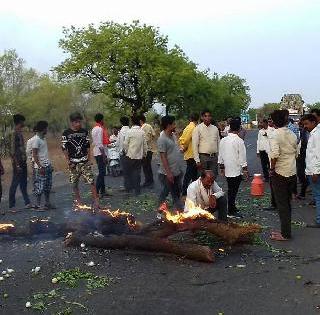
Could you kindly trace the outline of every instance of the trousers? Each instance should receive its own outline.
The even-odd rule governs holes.
[[[210,213],[218,212],[218,220],[225,221],[227,221],[227,200],[225,196],[223,196],[217,199],[217,204],[215,208],[211,208],[207,209]]]
[[[320,224],[320,177],[318,177],[318,179],[316,183],[313,182],[311,176],[308,177],[308,178],[311,184],[313,196],[315,200],[316,204],[316,222]]]
[[[30,203],[30,201],[29,196],[27,190],[27,165],[23,165],[19,170],[15,167],[13,167],[13,175],[11,185],[9,191],[9,208],[11,208],[15,207],[16,203],[16,199],[15,198],[17,188],[19,185],[24,201],[25,205],[31,204]]]
[[[292,212],[291,203],[292,195],[295,189],[296,183],[296,175],[290,176],[291,177],[286,177],[276,174],[271,178],[273,191],[278,212],[280,220],[281,228],[281,233],[284,238],[291,238],[291,210]]]
[[[269,157],[266,151],[259,151],[259,154],[261,162],[261,166],[263,171],[264,178],[267,182],[269,179],[269,174],[270,164]]]
[[[179,175],[174,177],[174,182],[170,183],[167,179],[166,175],[162,174],[159,174],[159,180],[161,187],[161,189],[159,197],[159,204],[161,204],[166,201],[166,199],[170,193],[172,197],[174,206],[174,209],[178,210],[182,210],[183,209],[183,205],[180,199],[181,193],[181,176]]]
[[[193,158],[189,158],[191,159],[186,160],[186,165],[187,165],[184,177],[182,189],[182,195],[185,196],[187,195],[187,189],[191,181],[192,182],[198,179],[198,173],[196,163],[194,159]]]
[[[240,176],[232,177],[227,177],[228,191],[228,213],[230,214],[234,214],[237,210],[235,203],[237,194],[242,180],[242,175],[238,175]]]
[[[140,159],[130,159],[129,157],[125,157],[124,160],[124,169],[125,183],[125,187],[127,191],[134,190],[136,195],[139,195],[141,191],[141,172],[142,160]]]
[[[200,161],[204,170],[212,170],[216,178],[218,175],[218,157],[216,153],[213,157],[207,154],[205,154],[199,153],[199,155]]]
[[[152,161],[153,152],[151,151],[147,151],[147,155],[142,160],[142,166],[145,179],[144,185],[149,185],[153,184],[154,181],[153,177],[152,164],[151,165]]]
[[[103,160],[103,156],[101,155],[99,155],[95,157],[98,168],[98,174],[96,182],[96,189],[98,194],[105,194],[106,190],[105,189],[105,184],[106,168],[106,164]]]

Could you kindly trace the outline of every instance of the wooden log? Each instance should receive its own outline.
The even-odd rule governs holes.
[[[141,235],[145,235],[150,237],[159,238],[165,238],[177,233],[186,231],[191,230],[189,231],[203,230],[215,235],[223,239],[226,243],[231,244],[243,242],[249,242],[254,234],[260,233],[262,229],[261,226],[256,224],[240,225],[236,223],[230,223],[216,220],[212,221],[204,219],[196,219],[192,220],[187,220],[182,223],[174,223],[170,221],[157,221],[150,224],[143,228],[140,232]]]
[[[115,249],[122,249],[126,248],[130,249],[150,251],[160,252],[174,254],[193,260],[205,262],[214,262],[214,256],[213,252],[209,247],[195,244],[182,244],[165,239],[148,237],[139,235],[113,235],[106,237],[89,235],[85,235],[78,233],[73,233],[67,237],[65,243],[67,246],[74,245],[78,245],[82,242],[89,246],[100,248]]]

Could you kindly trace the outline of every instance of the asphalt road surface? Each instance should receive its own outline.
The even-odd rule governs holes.
[[[303,226],[303,222],[311,222],[315,214],[315,209],[307,205],[311,198],[303,202],[294,202],[293,219],[293,240],[279,244],[268,240],[270,230],[279,226],[277,213],[263,210],[262,207],[268,205],[268,191],[264,198],[257,200],[249,196],[249,183],[242,183],[238,203],[246,221],[261,223],[264,227],[264,231],[254,244],[230,247],[216,240],[210,240],[210,244],[216,251],[216,262],[212,264],[195,262],[176,256],[125,250],[104,250],[73,248],[66,248],[63,244],[63,239],[46,236],[29,239],[0,238],[0,272],[9,268],[15,269],[10,277],[0,281],[0,314],[181,314],[318,314],[320,306],[320,272],[319,231],[315,229],[308,229]],[[156,192],[147,190],[140,198],[131,197],[120,192],[121,178],[106,178],[113,196],[103,201],[105,204],[134,213],[140,221],[151,222],[155,216]],[[70,186],[66,184],[64,175],[55,176],[55,192],[52,197],[58,209],[43,213],[27,210],[14,214],[7,214],[1,218],[1,223],[13,220],[18,224],[23,224],[33,216],[41,217],[63,222],[71,210]],[[78,268],[98,276],[112,278],[108,286],[94,289],[86,287],[86,280],[81,281],[70,288],[60,283],[53,284],[52,279],[56,272]],[[256,131],[248,131],[246,142],[250,174],[260,172],[260,164],[256,157]],[[37,275],[30,271],[37,266],[42,267]],[[219,178],[219,182],[225,187],[223,179]],[[31,308],[26,308],[27,301],[31,304]],[[92,261],[95,266],[86,265]],[[222,248],[224,252],[217,250]]]

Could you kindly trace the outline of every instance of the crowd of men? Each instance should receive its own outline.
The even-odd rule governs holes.
[[[215,212],[220,220],[226,220],[230,217],[243,217],[236,206],[237,195],[242,180],[249,177],[244,138],[246,133],[239,118],[228,119],[226,126],[222,131],[215,125],[210,110],[204,110],[201,115],[191,114],[189,123],[177,139],[176,134],[176,125],[174,116],[165,116],[161,118],[161,133],[157,140],[154,128],[147,123],[144,115],[129,117],[120,118],[121,129],[114,128],[112,134],[108,134],[103,115],[99,113],[94,116],[95,124],[90,132],[83,127],[83,116],[78,113],[72,113],[69,118],[71,126],[63,132],[61,145],[69,171],[69,180],[73,190],[75,204],[82,204],[79,186],[80,177],[91,187],[93,206],[99,209],[99,200],[107,195],[105,181],[106,172],[110,158],[109,150],[114,149],[118,152],[125,192],[137,195],[141,194],[141,188],[150,189],[154,184],[152,161],[155,150],[155,141],[159,156],[158,179],[160,185],[159,204],[163,203],[171,195],[175,209],[179,211],[189,211],[191,207],[198,206],[211,212]],[[289,113],[285,110],[275,110],[268,120],[264,120],[258,134],[257,153],[260,158],[265,181],[270,182],[271,192],[271,206],[278,211],[281,224],[281,231],[272,232],[271,238],[275,240],[286,240],[291,238],[291,197],[305,199],[306,188],[311,184],[317,211],[316,222],[307,226],[320,228],[320,119],[319,110],[315,109],[312,113],[302,117],[298,128],[289,118]],[[17,187],[20,187],[26,208],[46,210],[55,208],[50,199],[53,167],[50,160],[46,138],[49,123],[40,120],[34,128],[34,135],[25,144],[22,131],[25,123],[25,117],[17,113],[13,118],[15,128],[10,141],[10,152],[13,169],[13,175],[9,193],[9,209],[14,212],[16,205],[15,198]],[[32,204],[27,190],[28,160],[31,164],[34,200]],[[216,181],[217,176],[226,177],[227,191],[226,195]],[[96,162],[98,174],[95,180],[91,162],[92,153]],[[301,193],[297,194],[297,176],[301,184]],[[3,175],[4,170],[0,159],[0,174]],[[144,182],[141,186],[141,174],[143,170]],[[185,163],[181,163],[182,153]],[[44,205],[40,204],[44,196]]]
[[[288,110],[277,110],[272,113],[269,120],[263,120],[258,136],[257,145],[257,153],[260,158],[264,176],[266,182],[270,182],[271,194],[271,210],[278,210],[281,226],[281,231],[272,232],[271,239],[281,241],[287,240],[291,238],[291,202],[292,198],[299,200],[305,199],[307,187],[311,184],[314,201],[310,204],[316,205],[316,218],[315,222],[311,224],[307,224],[307,227],[316,228],[320,228],[320,119],[320,109],[313,109],[310,113],[303,116],[300,120],[298,126],[290,119]],[[298,178],[301,185],[301,190],[298,194],[297,183]]]

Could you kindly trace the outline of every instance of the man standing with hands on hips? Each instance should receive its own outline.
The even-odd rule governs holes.
[[[212,116],[210,111],[206,109],[201,114],[202,123],[197,126],[193,131],[192,138],[192,144],[194,159],[196,162],[198,170],[212,170],[216,178],[218,174],[218,153],[220,140],[219,131],[217,127],[212,124]]]

